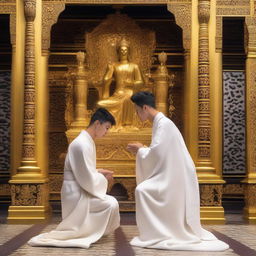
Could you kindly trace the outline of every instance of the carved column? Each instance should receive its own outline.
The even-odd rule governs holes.
[[[24,111],[23,132],[22,155],[21,166],[18,168],[16,176],[15,174],[10,181],[11,187],[12,206],[10,206],[9,211],[8,221],[12,223],[21,223],[36,222],[44,220],[47,218],[48,204],[48,189],[45,177],[42,174],[36,160],[36,142],[35,113],[36,109],[35,86],[35,52],[34,29],[34,22],[36,14],[36,0],[24,0],[24,8],[26,24],[25,39],[25,73],[24,96]]]
[[[85,53],[83,52],[78,52],[77,55],[77,60],[78,62],[77,69],[74,73],[74,82],[72,82],[72,92],[74,96],[74,112],[71,116],[72,122],[69,129],[66,132],[66,133],[69,143],[79,134],[81,130],[88,126],[90,118],[90,112],[87,108],[88,83],[87,79],[88,73],[86,73],[86,71],[84,67]],[[73,105],[72,103],[72,107],[73,109]]]
[[[155,82],[156,105],[157,110],[158,110],[166,115],[168,115],[168,108],[167,104],[168,98],[168,91],[170,82],[170,78],[166,65],[167,56],[165,52],[163,52],[158,55],[158,57],[160,64],[157,69],[154,75],[153,74],[153,78]]]
[[[212,142],[211,133],[212,133],[211,128],[212,123],[211,120],[211,99],[210,94],[211,88],[210,84],[209,55],[209,30],[208,25],[210,17],[210,12],[211,0],[199,0],[198,5],[199,33],[199,47],[198,70],[198,146],[197,159],[196,163],[200,185],[201,207],[201,219],[207,222],[223,223],[225,219],[224,216],[224,210],[221,203],[223,180],[216,174],[216,170],[213,166],[212,159],[211,140]]]
[[[77,59],[78,63],[74,86],[75,104],[75,114],[74,121],[71,126],[75,128],[81,127],[81,129],[85,129],[84,128],[88,123],[85,122],[89,119],[87,118],[86,120],[87,108],[87,101],[88,87],[88,83],[86,79],[86,73],[84,68],[85,54],[84,52],[78,52],[77,55]]]
[[[248,220],[251,223],[256,224],[256,131],[256,68],[256,17],[247,17],[245,19],[248,35],[247,55],[246,64],[246,125],[247,139],[246,143],[247,155],[247,173],[246,178],[243,182],[245,183],[245,199],[244,218]]]
[[[208,24],[210,16],[210,0],[199,0],[198,10],[199,26],[199,47],[198,78],[198,166],[207,167],[212,166],[211,159],[211,126],[210,103],[210,88],[209,65],[209,51]]]

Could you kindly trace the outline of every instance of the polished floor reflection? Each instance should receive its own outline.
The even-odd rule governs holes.
[[[128,244],[132,237],[138,233],[135,223],[135,216],[131,213],[121,214],[121,227],[112,234],[102,238],[101,240],[94,244],[89,249],[71,248],[39,247],[31,247],[26,243],[30,237],[42,232],[46,232],[51,230],[56,226],[60,219],[59,215],[54,216],[50,223],[33,225],[10,225],[6,224],[6,217],[3,212],[0,219],[1,223],[0,230],[0,255],[34,256],[47,255],[71,255],[106,256],[110,256],[114,255],[121,256],[130,256],[134,255],[145,256],[160,256],[171,255],[180,256],[184,255],[199,256],[226,256],[233,255],[256,256],[256,225],[249,225],[242,220],[242,216],[239,214],[227,214],[227,225],[205,225],[204,227],[214,233],[217,237],[230,245],[230,249],[224,252],[196,252],[174,251],[167,251],[132,247]]]

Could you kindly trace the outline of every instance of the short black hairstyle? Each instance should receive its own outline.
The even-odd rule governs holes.
[[[107,109],[103,108],[98,108],[93,114],[90,121],[89,126],[91,126],[97,119],[102,125],[102,123],[109,122],[112,124],[110,125],[115,125],[116,123],[115,118],[113,116]]]
[[[131,101],[137,105],[141,107],[144,107],[142,106],[147,105],[153,108],[156,108],[155,102],[155,98],[153,94],[151,92],[145,91],[141,91],[136,93],[131,96]]]

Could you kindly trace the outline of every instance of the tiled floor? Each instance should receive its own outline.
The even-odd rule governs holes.
[[[122,226],[112,234],[103,238],[88,249],[70,248],[40,247],[31,247],[26,243],[28,239],[38,233],[50,231],[56,226],[60,219],[59,217],[54,217],[50,224],[42,225],[7,225],[2,216],[0,230],[0,255],[32,256],[51,255],[64,255],[107,256],[115,255],[120,256],[130,256],[134,255],[143,256],[161,256],[172,255],[179,256],[183,255],[194,256],[229,256],[233,255],[256,256],[256,225],[248,225],[243,222],[240,215],[227,215],[228,224],[224,225],[208,225],[204,227],[214,233],[219,238],[229,244],[231,248],[224,252],[196,252],[174,251],[170,251],[147,249],[132,247],[128,244],[132,237],[139,233],[135,224],[135,219],[133,214],[122,214]]]

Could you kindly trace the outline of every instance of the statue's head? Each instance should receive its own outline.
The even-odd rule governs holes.
[[[124,38],[123,38],[118,45],[117,50],[120,57],[120,58],[123,57],[127,57],[128,59],[129,49],[129,45],[128,41]]]

